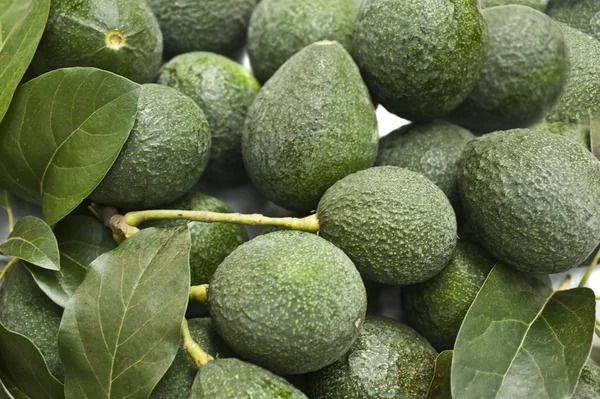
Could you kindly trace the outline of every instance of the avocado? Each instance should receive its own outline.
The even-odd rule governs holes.
[[[467,145],[459,163],[458,181],[460,198],[468,221],[485,249],[501,261],[521,271],[543,274],[563,272],[581,264],[600,242],[600,163],[592,153],[579,144],[563,136],[525,129],[515,129],[491,133],[472,141]]]
[[[544,132],[562,135],[575,141],[582,145],[589,150],[591,149],[590,134],[590,126],[585,124],[564,122],[556,122],[552,123],[545,122],[532,126],[532,129]]]
[[[142,85],[136,119],[133,129],[118,158],[101,183],[92,193],[89,198],[93,201],[102,204],[126,208],[137,208],[152,207],[173,201],[188,192],[195,184],[204,171],[208,160],[211,140],[208,122],[201,109],[188,97],[172,88],[154,84]]]
[[[295,231],[279,231],[257,237],[241,245],[229,255],[217,269],[211,281],[208,297],[212,319],[220,335],[231,348],[244,359],[278,373],[299,374],[317,370],[334,362],[347,351],[356,338],[366,313],[366,294],[364,284],[352,261],[338,248],[315,234]]]
[[[208,284],[214,272],[222,261],[237,247],[248,240],[248,236],[243,226],[234,224],[224,223],[187,222],[186,220],[172,219],[161,219],[144,223],[141,227],[160,227],[164,228],[175,227],[188,224],[191,237],[190,262],[191,285]],[[160,208],[198,211],[202,210],[223,213],[231,213],[232,211],[225,203],[214,197],[198,192],[192,191],[175,202]]]
[[[315,209],[321,196],[333,183],[347,175],[372,165],[376,158],[378,143],[378,132],[376,115],[371,103],[368,91],[352,58],[340,44],[335,42],[318,42],[305,48],[288,60],[262,88],[249,110],[242,137],[242,153],[246,169],[252,181],[261,193],[276,204],[293,211],[307,213]]]
[[[496,260],[486,252],[470,242],[461,240],[458,244],[451,261],[440,273],[431,279],[419,284],[403,287],[401,303],[406,315],[406,322],[423,336],[439,351],[452,349],[462,323],[479,290],[485,281]]]
[[[355,0],[305,0],[301,1],[293,0],[263,0],[258,4],[251,17],[248,35],[248,54],[252,68],[259,81],[265,82],[292,56],[310,44],[322,40],[330,40],[339,42],[346,50],[351,51],[353,30],[360,3]]]
[[[217,359],[201,367],[194,381],[190,399],[251,399],[255,398],[266,399],[308,399],[305,395],[284,379],[259,366],[236,359]]]
[[[600,40],[600,3],[596,0],[579,0],[575,1],[555,0],[549,0],[546,12],[549,16],[556,20],[564,23],[597,39]]]
[[[48,19],[45,30],[31,65],[32,71],[37,75],[56,69],[67,67],[94,67],[113,72],[139,83],[152,82],[162,61],[163,39],[159,25],[146,0],[52,0]]]
[[[422,282],[438,274],[451,259],[457,240],[457,223],[454,211],[447,197],[433,182],[421,174],[396,166],[379,166],[352,174],[334,184],[325,194],[318,205],[317,213],[320,225],[320,235],[344,251],[355,263],[362,276],[376,282],[395,285],[407,285]]]
[[[405,119],[414,120],[429,120],[447,115],[465,99],[476,84],[484,64],[487,45],[487,31],[484,20],[474,0],[364,0],[361,6],[355,26],[353,40],[353,55],[369,88],[377,101],[389,111]]]
[[[462,104],[450,114],[450,120],[465,127],[481,133],[530,126],[541,119],[557,102],[563,91],[568,73],[569,63],[565,39],[559,25],[545,14],[526,6],[518,5],[508,5],[484,9],[482,13],[488,27],[489,40],[486,60],[480,77],[472,92]]]
[[[580,376],[579,382],[574,395],[571,399],[595,399],[600,398],[600,367],[593,360],[589,359],[583,369]]]
[[[309,374],[307,394],[312,399],[355,399],[414,398],[425,398],[434,373],[434,364],[438,352],[421,336],[408,326],[388,318],[368,316],[357,340],[350,350],[337,362],[319,371]]]
[[[515,4],[519,5],[528,6],[536,10],[543,12],[545,11],[549,0],[480,0],[480,6],[482,9],[500,6]]]
[[[204,112],[208,120],[212,137],[211,154],[204,177],[215,181],[238,183],[248,179],[244,167],[241,151],[241,139],[244,122],[249,109],[260,89],[260,85],[248,70],[237,63],[221,55],[205,52],[194,52],[179,55],[164,65],[159,72],[157,83],[172,87],[193,99]]]
[[[457,162],[466,144],[475,137],[472,133],[461,127],[445,121],[434,121],[422,123],[415,123],[403,126],[380,139],[378,156],[375,165],[391,165],[406,168],[422,174],[432,180],[446,195],[454,203],[458,201],[457,182]]]

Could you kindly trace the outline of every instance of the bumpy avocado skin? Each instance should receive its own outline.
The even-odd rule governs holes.
[[[235,352],[245,359],[278,373],[289,374],[300,374],[317,370],[334,362],[346,352],[356,338],[366,313],[366,294],[364,284],[352,261],[338,248],[316,235],[298,231],[280,231],[260,236],[242,245],[230,254],[217,269],[210,284],[209,297],[211,317],[220,335]]]
[[[582,145],[587,149],[590,150],[591,146],[590,137],[590,127],[589,125],[574,123],[560,122],[549,123],[545,122],[532,126],[532,129],[544,132],[562,135],[575,141]]]
[[[309,374],[307,394],[312,399],[374,399],[397,398],[425,398],[434,372],[434,364],[437,354],[434,348],[421,336],[408,326],[388,318],[368,316],[356,342],[344,357],[335,363],[319,371]]]
[[[480,0],[480,5],[482,9],[500,6],[515,4],[519,5],[528,6],[539,11],[544,12],[548,4],[548,0]]]
[[[446,268],[440,273],[431,279],[419,284],[403,287],[402,292],[402,305],[407,317],[407,323],[426,338],[439,351],[452,349],[458,332],[467,312],[491,269],[497,261],[486,252],[470,242],[460,240],[452,259]]]
[[[484,65],[487,43],[487,31],[484,20],[475,0],[364,0],[361,6],[354,30],[353,45],[353,55],[362,72],[366,83],[378,102],[391,112],[409,120],[429,120],[444,116],[458,106],[467,96],[476,83]]]
[[[443,191],[453,204],[458,201],[457,180],[457,164],[465,145],[475,137],[471,132],[461,127],[445,121],[431,121],[433,122],[417,123],[403,126],[384,137],[380,140],[378,156],[375,163],[377,166],[390,165],[402,167],[422,174],[430,179]]]
[[[326,192],[318,206],[318,216],[320,224],[320,235],[344,251],[352,259],[363,276],[375,282],[396,285],[408,285],[425,281],[440,272],[451,259],[457,240],[457,223],[454,211],[447,197],[433,182],[421,174],[397,166],[379,166],[355,173],[339,181]]]
[[[147,83],[153,81],[162,61],[163,39],[159,24],[145,0],[52,0],[50,12],[46,28],[31,66],[32,71],[37,75],[59,68],[81,66],[95,67],[116,73],[139,83]],[[116,50],[107,45],[107,34],[114,31],[120,32],[124,38],[124,45]]]
[[[564,23],[578,30],[588,34],[600,40],[600,2],[593,0],[579,0],[575,1],[569,0],[549,0],[546,12],[549,16],[556,20]]]
[[[589,359],[583,369],[580,378],[579,382],[574,395],[571,399],[596,399],[600,397],[600,367],[593,360]]]
[[[563,136],[525,129],[516,129],[488,134],[471,142],[467,146],[459,163],[458,181],[460,198],[468,221],[485,248],[498,259],[522,271],[543,274],[563,272],[581,264],[600,242],[600,164],[592,153],[579,144]]]
[[[289,210],[307,213],[315,209],[321,196],[333,183],[347,175],[372,165],[377,155],[378,139],[377,119],[371,103],[368,91],[352,58],[340,44],[333,42],[320,42],[307,47],[289,59],[263,87],[251,107],[247,117],[242,138],[242,152],[247,171],[254,184],[268,199]]]
[[[157,83],[172,87],[193,99],[204,112],[209,122],[212,139],[211,152],[206,171],[203,176],[218,182],[230,182],[235,183],[247,180],[241,152],[241,140],[244,123],[248,111],[260,89],[260,84],[243,66],[221,55],[205,52],[192,52],[177,56],[164,65],[159,72]]]
[[[138,104],[138,112],[134,126],[130,136],[113,166],[100,184],[90,196],[91,200],[98,203],[132,209],[150,207],[171,202],[188,192],[196,183],[205,169],[209,156],[211,140],[208,122],[202,111],[193,100],[174,89],[162,85],[148,84],[142,87]]]
[[[559,26],[548,16],[527,6],[515,5],[487,8],[482,13],[487,24],[489,39],[486,61],[480,77],[472,92],[467,98],[450,116],[450,120],[472,130],[484,133],[528,126],[540,120],[555,105],[563,91],[567,77],[569,66],[568,55],[564,36]]]
[[[163,219],[144,223],[141,227],[160,227],[167,228],[180,226],[188,223],[191,237],[190,262],[191,285],[208,284],[214,272],[222,261],[237,247],[248,240],[248,236],[243,226],[226,223],[216,223],[188,222],[184,220],[170,219]],[[202,210],[223,213],[231,213],[232,211],[225,203],[214,197],[198,192],[192,191],[176,201],[160,208],[171,209],[200,211]]]
[[[262,82],[266,82],[290,57],[310,44],[322,40],[335,40],[345,47],[350,53],[354,24],[358,13],[359,5],[356,0],[302,0],[262,0],[251,16],[248,37],[248,53],[253,70],[257,78]]]

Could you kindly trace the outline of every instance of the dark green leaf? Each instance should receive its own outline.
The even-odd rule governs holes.
[[[0,369],[0,399],[28,399],[30,398],[26,395],[15,386],[4,373]]]
[[[44,218],[49,224],[54,224],[79,205],[99,184],[117,158],[133,127],[136,115],[140,86],[120,76],[93,68],[69,68],[55,70],[30,81],[18,88],[4,120],[0,124],[0,186],[25,199],[42,203]]]
[[[595,297],[593,292],[586,288],[554,292],[547,278],[543,279],[502,266],[497,264],[489,275],[466,316],[456,341],[451,376],[453,397],[462,399],[479,398],[568,398],[573,394],[581,371],[590,353],[592,344],[595,314]]]
[[[190,237],[186,226],[177,229],[161,230],[154,228],[145,229],[127,240],[116,249],[99,257],[90,266],[83,282],[66,306],[59,333],[59,351],[65,367],[65,393],[67,398],[147,398],[153,388],[167,370],[176,355],[180,340],[180,330],[188,300],[190,279],[189,272],[189,257]]]
[[[451,399],[451,367],[453,354],[453,350],[447,350],[440,353],[436,359],[435,364],[434,375],[429,388],[427,399]]]
[[[10,256],[24,260],[34,265],[45,269],[56,270],[60,270],[60,258],[59,251],[56,239],[50,227],[41,219],[32,216],[28,216],[19,220],[15,226],[13,231],[9,236],[5,243],[0,245],[0,252],[5,255]]]

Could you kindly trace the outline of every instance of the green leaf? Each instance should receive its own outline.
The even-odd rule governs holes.
[[[0,0],[0,120],[2,120],[8,108],[16,88],[26,71],[33,57],[44,30],[50,7],[50,0]]]
[[[49,224],[54,224],[73,210],[96,188],[113,164],[132,130],[136,116],[140,85],[112,73],[92,68],[67,68],[50,72],[30,81],[18,88],[6,116],[0,124],[0,186],[27,200],[42,203],[44,218]]]
[[[580,373],[591,351],[595,316],[595,297],[592,290],[585,288],[554,292],[548,278],[541,278],[514,270],[497,264],[488,277],[468,312],[458,335],[454,350],[451,378],[453,397],[462,399],[479,398],[570,398],[576,387]]]
[[[19,220],[15,226],[13,231],[5,242],[0,245],[0,252],[5,255],[21,259],[41,268],[52,270],[60,270],[60,258],[57,241],[50,227],[41,219],[32,216],[28,216]]]
[[[453,350],[447,350],[440,353],[436,359],[435,364],[434,375],[429,388],[427,399],[451,399],[451,367],[453,355]]]
[[[19,390],[0,369],[0,399],[29,399],[29,397]]]
[[[186,226],[176,229],[145,229],[125,241],[116,249],[101,256],[91,264],[84,280],[66,306],[59,332],[59,351],[65,367],[65,393],[67,398],[146,398],[169,367],[177,352],[180,340],[180,329],[188,301],[190,280],[189,271],[189,257],[190,237]]]

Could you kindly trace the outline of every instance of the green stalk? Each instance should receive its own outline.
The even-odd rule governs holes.
[[[593,272],[597,264],[600,260],[600,249],[596,254],[594,258],[583,277],[579,284],[579,287],[584,287],[586,284],[589,278]]]
[[[201,303],[205,304],[208,303],[208,293],[209,285],[200,285],[198,286],[193,286],[190,288],[190,292],[189,296],[190,300]]]
[[[184,317],[181,328],[181,335],[184,347],[189,355],[193,360],[197,368],[199,368],[211,361],[215,359],[204,351],[193,339],[190,333],[188,323]]]
[[[12,258],[0,272],[0,281],[2,280],[8,271],[18,260],[17,258]]]

